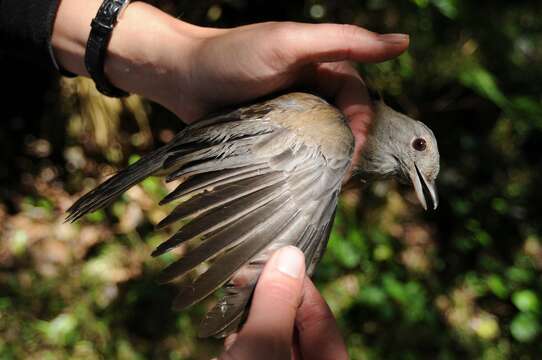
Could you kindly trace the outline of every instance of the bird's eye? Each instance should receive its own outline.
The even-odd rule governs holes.
[[[426,149],[427,145],[427,143],[425,139],[421,138],[417,138],[412,142],[412,146],[415,150],[419,151],[423,151]]]

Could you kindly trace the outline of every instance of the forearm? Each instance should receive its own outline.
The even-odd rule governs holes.
[[[179,81],[179,74],[190,74],[190,60],[200,41],[205,35],[205,29],[182,22],[151,6],[142,2],[134,2],[129,5],[122,14],[112,33],[105,61],[104,70],[107,77],[115,86],[130,92],[139,94],[161,103],[167,107],[175,109],[175,105],[162,102],[176,98],[163,93],[179,87],[171,81]],[[90,30],[90,23],[102,2],[101,0],[61,0],[51,38],[55,57],[61,67],[76,74],[88,76],[84,63],[85,49]]]
[[[352,25],[327,24],[277,23],[270,22],[227,29],[202,28],[185,23],[143,2],[135,2],[128,5],[114,29],[107,51],[104,68],[105,74],[111,83],[121,89],[144,96],[161,104],[186,121],[191,122],[223,107],[248,101],[296,85],[306,85],[334,100],[350,119],[361,117],[368,119],[368,101],[363,83],[355,70],[347,61],[376,62],[392,58],[403,52],[408,45],[408,36],[401,34],[390,34],[383,36]],[[60,67],[77,74],[87,75],[84,63],[84,53],[90,30],[90,24],[98,9],[102,0],[61,0],[52,35],[53,50]]]

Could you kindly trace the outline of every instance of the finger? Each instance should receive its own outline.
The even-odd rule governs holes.
[[[347,60],[368,63],[384,61],[396,57],[406,50],[409,44],[409,36],[405,34],[378,34],[354,25],[342,24],[315,24],[293,23],[278,23],[276,30],[270,34],[276,37],[272,43],[278,44],[279,48],[274,49],[280,59],[286,61],[286,66],[297,65],[302,65],[319,62],[334,62]]]
[[[318,91],[326,96],[335,100],[335,104],[347,117],[351,121],[360,114],[371,115],[372,113],[368,91],[366,86],[358,72],[351,63],[344,61],[343,62],[323,63],[318,65],[315,80]],[[364,119],[363,123],[364,129],[358,129],[366,134],[369,119]]]
[[[228,351],[224,354],[225,358],[244,359],[285,359],[290,358],[294,325],[297,309],[301,301],[303,290],[303,283],[305,275],[305,266],[303,253],[298,249],[292,246],[288,246],[279,250],[270,258],[261,275],[255,290],[248,318],[234,343]]]
[[[355,146],[352,164],[358,164],[360,155],[368,134],[373,117],[373,113],[367,88],[356,69],[347,62],[335,64],[335,70],[336,76],[342,75],[342,81],[335,95],[335,102],[337,106],[346,116],[355,139]],[[324,64],[322,66],[331,66],[334,64]]]
[[[316,288],[310,279],[306,277],[305,281],[303,301],[297,313],[296,322],[296,326],[299,336],[299,345],[302,358],[314,360],[335,359],[337,360],[348,359],[348,354],[343,340],[334,317],[329,307]]]
[[[366,86],[358,72],[351,63],[344,61],[343,62],[325,63],[318,64],[314,69],[311,76],[304,75],[302,82],[328,98],[333,100],[335,104],[346,116],[355,139],[355,144],[354,157],[351,164],[357,164],[361,153],[361,149],[366,139],[370,126],[373,115],[371,104]]]

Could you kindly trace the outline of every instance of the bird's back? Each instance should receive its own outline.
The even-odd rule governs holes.
[[[354,139],[351,130],[346,123],[344,115],[336,108],[317,96],[305,93],[291,93],[285,96],[281,96],[270,101],[270,103],[283,111],[273,112],[270,117],[273,122],[291,131],[306,145],[319,147],[323,155],[329,158],[341,158],[346,155],[351,156],[354,144]]]

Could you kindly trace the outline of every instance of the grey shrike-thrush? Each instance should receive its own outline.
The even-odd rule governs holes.
[[[263,266],[274,250],[287,245],[295,245],[305,253],[308,275],[312,274],[326,247],[343,181],[349,172],[354,151],[354,137],[341,112],[319,97],[305,93],[290,93],[272,99],[207,118],[187,127],[177,134],[171,142],[146,155],[79,199],[69,210],[68,221],[74,221],[86,214],[108,205],[126,190],[151,175],[165,176],[166,182],[179,181],[179,186],[161,200],[160,205],[175,201],[179,205],[156,226],[161,228],[183,220],[184,224],[172,237],[157,247],[152,256],[158,256],[188,241],[199,241],[198,245],[163,270],[160,282],[175,281],[205,261],[209,263],[208,269],[188,285],[184,285],[173,303],[178,310],[193,305],[224,285],[224,296],[206,315],[200,327],[200,336],[225,336],[237,330],[247,314],[252,293]],[[413,186],[420,203],[425,209],[438,207],[435,180],[439,171],[439,155],[436,140],[431,130],[423,124],[391,109],[380,100],[375,105],[375,118],[354,170],[366,181],[390,177]]]

